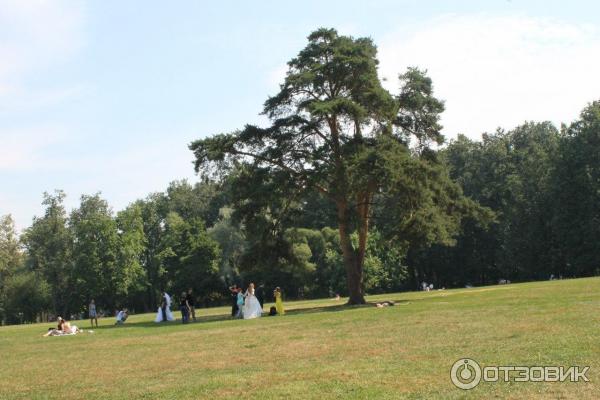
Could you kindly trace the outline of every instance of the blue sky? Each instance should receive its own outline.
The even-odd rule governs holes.
[[[30,224],[33,216],[42,214],[42,192],[65,189],[69,208],[77,206],[80,196],[100,191],[116,211],[151,192],[164,190],[170,181],[184,178],[195,181],[188,143],[197,138],[238,128],[247,123],[264,122],[258,114],[267,95],[274,93],[285,72],[285,63],[304,46],[306,36],[317,27],[335,27],[343,34],[372,37],[380,48],[380,74],[388,79],[390,91],[396,88],[395,76],[413,64],[429,70],[438,96],[446,100],[447,111],[442,119],[449,139],[460,132],[474,138],[499,126],[510,128],[526,120],[550,120],[556,123],[572,121],[587,102],[600,98],[600,3],[593,1],[378,1],[226,2],[80,1],[0,0],[0,215],[12,213],[20,230]]]

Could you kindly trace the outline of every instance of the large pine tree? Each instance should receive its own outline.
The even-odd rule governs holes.
[[[236,168],[240,187],[247,188],[238,198],[240,209],[252,213],[248,203],[269,209],[287,210],[281,206],[281,199],[298,199],[310,191],[316,191],[335,206],[341,247],[346,271],[350,304],[364,304],[363,269],[370,221],[373,215],[375,201],[385,205],[386,232],[390,239],[450,243],[465,212],[477,208],[464,197],[459,187],[451,181],[431,146],[443,142],[438,118],[444,108],[442,102],[432,96],[432,82],[422,71],[412,68],[400,77],[401,92],[396,97],[383,88],[377,73],[377,50],[371,39],[342,36],[332,29],[320,29],[309,35],[307,46],[288,63],[289,69],[279,92],[265,102],[264,113],[273,122],[266,128],[248,125],[242,130],[195,141],[190,146],[196,157],[195,169],[205,174]],[[358,233],[356,242],[351,237],[353,232]]]

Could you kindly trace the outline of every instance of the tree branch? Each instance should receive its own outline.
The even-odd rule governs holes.
[[[275,160],[269,159],[259,155],[243,151],[233,149],[231,151],[233,154],[252,157],[260,161],[274,165],[284,169],[302,178],[306,181],[308,180],[305,171],[298,171],[282,163]],[[329,191],[324,187],[316,183],[312,183],[313,186],[322,193],[328,196],[330,195]]]

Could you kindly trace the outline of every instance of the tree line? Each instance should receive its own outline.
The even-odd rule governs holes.
[[[68,315],[85,311],[91,297],[108,312],[125,305],[139,312],[155,309],[162,288],[176,294],[191,286],[204,306],[226,303],[228,284],[253,281],[268,287],[281,286],[289,298],[347,295],[344,264],[335,222],[336,210],[316,194],[297,200],[280,221],[264,211],[248,225],[241,224],[232,203],[237,188],[228,176],[219,182],[172,182],[164,192],[151,194],[115,214],[99,194],[82,196],[79,207],[68,213],[63,204],[65,194],[60,191],[44,195],[45,210],[19,237],[9,214],[0,219],[0,312],[3,323],[27,322],[48,314]],[[509,131],[499,130],[476,141],[461,135],[443,148],[439,155],[453,180],[459,183],[466,195],[493,211],[493,221],[487,224],[465,218],[451,243],[431,245],[419,237],[411,241],[386,240],[383,232],[396,223],[387,219],[385,209],[377,211],[366,247],[364,288],[368,294],[417,289],[422,281],[434,283],[435,287],[456,287],[497,283],[501,279],[521,281],[598,275],[600,268],[600,101],[589,104],[574,123],[557,128],[548,122],[530,122]],[[357,234],[350,239],[357,243]]]
[[[439,120],[445,105],[433,95],[433,82],[422,69],[410,68],[399,76],[399,94],[393,95],[383,88],[377,74],[376,48],[370,39],[339,36],[335,30],[321,29],[308,36],[308,44],[292,61],[279,93],[266,100],[264,111],[272,123],[264,128],[249,125],[238,131],[206,137],[191,144],[200,178],[198,182],[174,181],[163,192],[150,194],[115,213],[100,194],[82,196],[79,207],[67,213],[62,190],[44,194],[45,212],[18,236],[10,215],[0,220],[0,318],[4,323],[26,322],[47,316],[84,312],[91,298],[109,313],[121,305],[137,311],[155,310],[161,289],[175,294],[192,287],[202,305],[224,304],[229,284],[247,285],[250,281],[269,289],[279,285],[288,299],[346,295],[352,305],[364,302],[365,294],[417,289],[423,281],[442,287],[491,284],[503,280],[520,281],[595,275],[599,273],[600,239],[600,101],[588,104],[575,122],[557,127],[548,122],[528,122],[511,130],[483,134],[480,141],[461,135],[445,144]]]

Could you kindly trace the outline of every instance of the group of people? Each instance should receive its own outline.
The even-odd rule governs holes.
[[[73,335],[82,332],[76,325],[72,325],[61,317],[59,316],[57,319],[57,328],[49,328],[47,333],[43,336],[56,336]]]
[[[251,319],[261,317],[263,312],[264,296],[264,289],[261,285],[257,294],[254,283],[250,283],[245,291],[236,285],[229,287],[232,299],[232,308],[231,317],[241,319]],[[179,301],[179,310],[181,314],[182,323],[187,323],[191,320],[196,321],[195,308],[195,300],[193,295],[193,291],[190,287],[187,292],[182,292]],[[155,320],[156,323],[170,321],[174,321],[175,318],[171,310],[172,302],[172,298],[167,292],[163,292],[160,305],[158,308]],[[58,324],[56,328],[50,328],[44,336],[56,336],[76,334],[83,331],[74,325],[72,327],[69,322],[58,316]],[[273,296],[275,300],[275,306],[271,307],[268,315],[284,315],[285,311],[283,305],[281,288],[277,287],[273,292]],[[91,299],[88,309],[88,312],[92,329],[94,326],[98,327],[98,313],[96,307],[95,300]],[[115,325],[121,325],[128,319],[128,312],[127,308],[122,308],[117,312]]]
[[[231,314],[232,318],[243,319],[251,319],[261,317],[263,313],[264,295],[261,287],[259,292],[256,291],[254,283],[250,283],[245,291],[236,285],[229,287],[232,300],[232,310]],[[196,321],[195,308],[195,301],[191,287],[187,292],[182,292],[179,301],[179,309],[182,323],[189,323],[191,320]],[[158,308],[155,320],[156,323],[174,321],[175,318],[171,310],[172,302],[172,297],[166,292],[162,292],[161,303]],[[271,307],[268,315],[284,315],[285,311],[283,305],[281,288],[277,287],[273,293],[275,300],[275,306]]]
[[[179,303],[179,307],[182,317],[182,323],[188,323],[191,318],[194,322],[196,321],[195,308],[195,300],[193,295],[193,291],[190,287],[187,292],[182,292]],[[157,323],[161,322],[174,321],[175,319],[172,313],[171,308],[172,301],[170,295],[166,292],[162,293],[161,303],[158,309],[155,321]]]
[[[90,320],[91,327],[94,328],[94,322],[97,328],[98,326],[98,313],[96,307],[95,300],[92,298],[88,307],[88,312]],[[116,320],[115,325],[119,325],[124,323],[128,317],[128,308],[122,308],[117,311],[116,316]]]
[[[231,314],[232,318],[247,319],[257,318],[262,316],[264,297],[262,294],[262,286],[261,289],[261,293],[257,296],[254,283],[250,283],[245,293],[242,288],[234,285],[229,288],[232,300],[232,307]],[[285,311],[283,305],[281,289],[277,286],[273,293],[275,301],[275,306],[270,308],[269,315],[284,315]]]
[[[258,318],[262,316],[263,310],[264,296],[262,290],[258,294],[253,283],[249,284],[245,292],[242,288],[235,285],[229,287],[232,301],[231,308],[231,318],[247,319]],[[192,288],[186,292],[182,292],[179,301],[179,310],[181,313],[181,322],[186,325],[191,320],[196,321],[196,316],[195,303]],[[153,321],[157,323],[161,322],[175,321],[171,307],[173,301],[167,292],[162,292],[161,303],[156,312],[156,317]],[[281,290],[278,286],[273,292],[273,296],[275,299],[275,306],[270,308],[269,315],[284,315],[285,311],[283,307],[283,302],[281,294]]]

